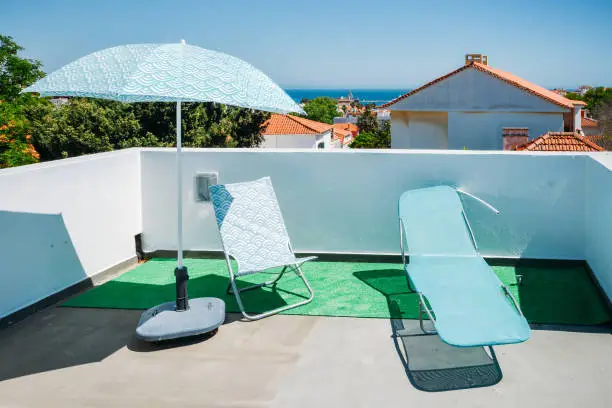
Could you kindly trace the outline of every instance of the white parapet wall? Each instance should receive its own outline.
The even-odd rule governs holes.
[[[0,318],[40,300],[135,256],[135,235],[141,232],[141,191],[140,152],[137,148],[122,151],[105,153],[8,169],[0,170]]]
[[[612,154],[608,153],[593,155],[594,159],[588,161],[585,173],[586,196],[585,219],[586,238],[585,243],[585,257],[609,299],[612,299],[612,169]]]
[[[210,203],[196,202],[194,191],[194,175],[200,172],[217,172],[221,183],[241,182],[267,176],[271,176],[295,249],[302,252],[359,253],[399,253],[397,201],[402,192],[408,189],[441,184],[455,185],[490,202],[503,212],[497,216],[470,198],[464,201],[482,253],[488,256],[557,259],[584,259],[585,164],[590,157],[582,155],[552,154],[528,154],[521,152],[408,151],[404,150],[380,151],[334,151],[207,149],[185,151],[183,156],[184,210],[184,247],[193,250],[217,250],[221,248]],[[176,249],[176,205],[175,156],[173,150],[145,149],[142,156],[143,245],[146,251]]]
[[[454,185],[482,198],[501,210],[498,216],[468,197],[463,200],[481,252],[486,256],[496,257],[587,260],[607,295],[612,296],[612,254],[609,243],[612,233],[612,155],[607,153],[583,154],[504,152],[387,150],[372,151],[347,149],[332,151],[267,149],[185,149],[183,156],[183,218],[185,250],[221,250],[211,203],[196,201],[195,174],[209,172],[218,174],[220,183],[241,182],[271,176],[293,244],[298,252],[384,254],[399,254],[397,200],[404,190],[442,184]],[[144,251],[176,250],[177,236],[176,157],[174,149],[130,149],[16,168],[0,170],[0,318],[135,256],[134,236],[142,231]]]

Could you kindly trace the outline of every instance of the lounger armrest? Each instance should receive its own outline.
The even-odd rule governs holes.
[[[456,187],[456,191],[474,199],[475,200],[479,202],[492,211],[496,214],[500,214],[500,210],[499,210],[489,203],[479,197],[476,196],[461,189],[457,188]]]
[[[523,316],[523,315],[522,311],[515,298],[512,294],[507,287],[508,286],[501,284],[502,288],[506,296],[510,298],[511,299],[514,306],[520,315]]]
[[[402,220],[400,216],[399,221],[400,242],[400,247],[402,259],[404,270],[406,270],[406,266],[407,266],[405,253],[404,242],[404,234],[405,236],[404,230],[404,226]]]
[[[296,259],[296,263],[301,265],[302,264],[306,262],[311,261],[319,258],[317,257],[319,256],[309,256],[311,257],[297,258]]]

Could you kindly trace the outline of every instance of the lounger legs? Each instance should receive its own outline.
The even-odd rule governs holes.
[[[314,292],[303,274],[299,264],[289,266],[285,266],[277,278],[271,281],[256,285],[254,285],[244,288],[238,289],[236,283],[233,273],[230,273],[230,284],[232,291],[230,293],[228,287],[228,293],[235,294],[237,302],[243,316],[248,320],[256,320],[276,314],[280,312],[304,305],[311,302],[314,296]],[[253,315],[246,313],[240,294],[242,292],[264,286],[276,284],[287,268],[291,266],[294,271],[302,280],[309,292],[309,298],[297,303],[284,306],[278,308],[261,314]]]
[[[434,330],[429,330],[424,328],[423,314],[424,308],[428,308],[427,307],[424,303],[422,297],[419,301],[419,322],[421,330],[426,334],[437,334],[437,332],[434,328]],[[432,317],[430,317],[430,320],[433,324],[434,321]],[[427,309],[427,315],[431,316],[429,311]]]

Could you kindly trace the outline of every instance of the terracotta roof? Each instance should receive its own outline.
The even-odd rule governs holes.
[[[333,125],[335,131],[336,130],[341,130],[348,131],[354,135],[358,134],[359,128],[357,125],[350,123],[338,123]]]
[[[527,143],[516,147],[515,150],[526,151],[603,151],[604,149],[590,140],[575,133],[571,132],[549,132]]]
[[[600,134],[601,135],[588,135],[582,136],[586,139],[592,142],[601,146],[606,139],[605,136]]]
[[[444,80],[458,73],[467,69],[472,68],[488,74],[507,83],[534,95],[542,98],[559,106],[570,109],[577,105],[586,105],[584,102],[571,100],[557,93],[530,82],[515,75],[492,67],[484,64],[472,61],[454,71],[436,79],[397,98],[380,106],[383,107],[388,107],[410,96],[419,92],[424,89]]]
[[[350,131],[342,129],[338,129],[334,126],[332,135],[332,139],[336,139],[340,141],[343,144],[345,144],[345,139],[352,137],[352,133]]]
[[[320,134],[333,129],[331,125],[291,115],[279,114],[272,114],[270,117],[262,126],[261,135],[278,135],[301,134]]]
[[[598,121],[591,118],[585,117],[581,118],[582,128],[597,128],[598,126]]]

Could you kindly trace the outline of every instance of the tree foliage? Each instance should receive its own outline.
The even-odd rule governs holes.
[[[587,108],[594,118],[599,108],[601,110],[602,105],[608,102],[612,102],[612,88],[600,87],[590,88],[584,95],[582,95],[575,93],[568,93],[566,97],[573,100],[581,100],[587,103],[586,110]]]
[[[339,115],[337,106],[337,102],[335,99],[328,97],[318,97],[306,102],[303,109],[307,114],[308,119],[329,124],[333,124],[333,118]]]
[[[21,90],[45,75],[40,69],[40,61],[21,58],[18,54],[22,49],[11,37],[0,35],[0,168],[34,163],[38,161],[39,155],[31,143],[30,122],[26,115],[27,107],[36,106],[46,103],[30,95],[20,95]]]
[[[22,58],[18,54],[23,48],[16,43],[11,36],[0,35],[0,99],[9,102],[19,98],[21,90],[44,76],[44,72],[40,69],[41,65],[40,61]]]
[[[360,128],[359,133],[351,143],[349,147],[354,148],[368,148],[372,149],[391,148],[391,142],[390,121],[384,121],[379,125],[376,119],[376,126],[365,131]]]
[[[357,123],[360,132],[375,133],[379,131],[379,125],[378,120],[376,116],[372,111],[372,106],[368,105],[362,115],[358,116]]]
[[[612,98],[597,105],[596,106],[593,112],[593,116],[597,118],[599,127],[601,131],[602,139],[596,142],[607,150],[612,150]]]

